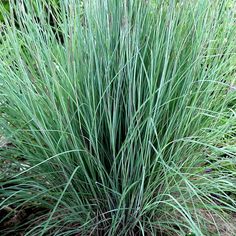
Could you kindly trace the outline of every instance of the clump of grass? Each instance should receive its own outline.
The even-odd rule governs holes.
[[[10,14],[5,23],[6,32],[2,36],[0,73],[1,119],[2,134],[14,145],[10,148],[2,148],[2,155],[8,158],[16,156],[26,163],[20,173],[2,182],[0,207],[14,207],[15,211],[31,206],[49,209],[33,216],[23,229],[25,235],[184,235],[190,232],[198,236],[209,235],[208,221],[216,225],[216,233],[221,233],[214,219],[215,215],[227,223],[227,215],[236,210],[235,201],[229,193],[235,194],[235,169],[224,167],[235,163],[234,152],[222,147],[221,142],[231,130],[232,115],[228,107],[233,93],[229,93],[230,81],[234,68],[235,53],[233,12],[226,1],[219,0],[173,1],[126,1],[90,0],[79,4],[75,0],[61,1],[54,7],[41,0],[11,3]],[[22,229],[22,221],[11,228],[4,228],[3,234]],[[5,222],[10,213],[0,221]]]

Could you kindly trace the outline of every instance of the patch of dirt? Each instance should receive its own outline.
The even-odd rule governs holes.
[[[227,216],[227,220],[226,220],[222,218],[218,215],[213,213],[211,213],[205,210],[201,210],[201,213],[204,218],[209,222],[206,223],[208,229],[211,234],[211,236],[218,235],[219,232],[221,236],[235,236],[236,234],[236,214],[232,214]]]

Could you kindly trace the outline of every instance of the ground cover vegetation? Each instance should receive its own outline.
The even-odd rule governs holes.
[[[0,36],[0,114],[1,136],[7,141],[1,147],[1,166],[10,165],[10,170],[0,172],[0,225],[1,235],[88,235],[151,235],[193,235],[197,236],[223,235],[222,225],[227,225],[227,232],[232,236],[236,232],[231,222],[236,211],[235,124],[235,89],[234,82],[236,57],[235,30],[235,15],[232,1],[222,0],[163,0],[157,1],[139,0],[89,0],[85,2],[72,0],[60,0],[54,3],[42,0],[10,1],[9,10],[1,6],[5,29]]]

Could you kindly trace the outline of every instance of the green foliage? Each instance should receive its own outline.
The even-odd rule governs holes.
[[[2,4],[5,10],[9,11],[9,1],[7,0],[1,0],[0,4]],[[2,22],[4,20],[3,17],[1,10],[0,12],[0,22]]]
[[[236,211],[235,201],[228,193],[235,194],[235,168],[224,168],[223,162],[232,167],[235,163],[234,152],[221,146],[224,138],[233,133],[231,125],[233,114],[228,108],[232,98],[229,89],[234,68],[235,36],[233,13],[227,6],[228,2],[219,0],[171,1],[162,0],[157,3],[142,1],[93,0],[78,4],[76,0],[59,1],[59,5],[50,11],[43,11],[46,1],[36,0],[33,6],[30,0],[24,0],[24,9],[18,1],[12,5],[18,25],[16,26],[11,17],[7,22],[0,58],[0,99],[2,103],[0,107],[2,134],[15,145],[11,148],[2,148],[2,156],[9,157],[14,154],[23,159],[26,167],[18,174],[0,182],[1,208],[14,206],[16,210],[31,206],[40,207],[48,210],[31,218],[23,230],[23,235],[135,235],[185,235],[189,233],[200,236],[210,235],[208,224],[210,220],[202,211],[228,222],[227,215]],[[16,224],[11,229],[4,228],[2,235],[22,229],[22,225]],[[50,23],[49,16],[53,11],[54,25]],[[216,233],[221,234],[216,224]],[[4,223],[6,216],[0,222]]]

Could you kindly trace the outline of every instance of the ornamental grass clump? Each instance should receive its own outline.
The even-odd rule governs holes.
[[[5,13],[5,31],[1,35],[0,66],[1,134],[9,142],[8,146],[1,147],[1,159],[13,163],[19,171],[1,178],[0,189],[0,208],[5,215],[0,219],[1,235],[18,232],[28,235],[107,235],[111,236],[134,235],[185,235],[189,233],[196,236],[213,235],[212,227],[216,235],[222,235],[217,219],[227,224],[231,213],[235,212],[236,177],[234,152],[224,147],[225,139],[233,133],[234,113],[228,107],[234,96],[234,92],[230,90],[235,64],[235,28],[233,8],[227,0],[136,1],[118,0],[59,1],[53,5],[41,0],[11,1],[9,14]]]

